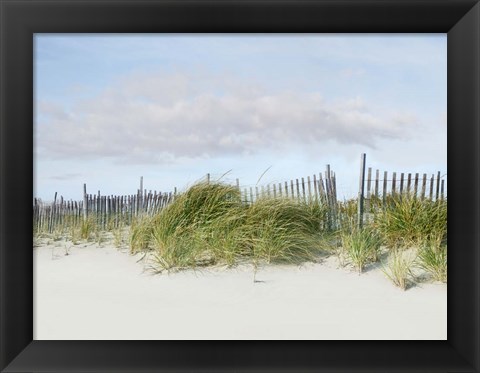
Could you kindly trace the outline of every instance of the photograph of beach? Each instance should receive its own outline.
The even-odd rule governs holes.
[[[438,34],[34,34],[34,189],[33,204],[34,340],[447,340],[447,36]]]

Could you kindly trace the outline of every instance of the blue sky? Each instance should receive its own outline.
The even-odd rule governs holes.
[[[367,153],[367,166],[395,172],[446,173],[447,34],[378,35],[318,34],[252,35],[106,34],[36,34],[34,40],[35,66],[35,196],[50,201],[56,191],[68,199],[81,199],[83,182],[90,193],[133,194],[138,187],[140,175],[144,177],[144,188],[168,192],[175,187],[182,189],[210,172],[215,179],[230,170],[223,180],[233,183],[237,177],[243,187],[254,186],[264,171],[269,168],[260,183],[281,182],[322,172],[328,163],[336,173],[339,198],[355,196],[357,192],[360,154]]]

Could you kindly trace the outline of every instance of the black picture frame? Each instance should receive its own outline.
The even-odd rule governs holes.
[[[385,372],[480,372],[479,218],[480,168],[480,5],[477,0],[284,0],[280,1],[132,0],[0,0],[1,53],[0,202],[0,366],[1,372],[12,372],[201,371],[339,372],[354,371]],[[186,33],[234,32],[267,33],[273,32],[292,33],[342,32],[355,33],[448,33],[448,168],[449,175],[448,216],[449,244],[448,341],[58,341],[33,341],[33,276],[31,203],[33,190],[33,33],[79,33],[175,32]]]

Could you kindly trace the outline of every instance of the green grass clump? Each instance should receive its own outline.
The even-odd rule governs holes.
[[[122,247],[124,239],[123,234],[123,230],[121,226],[120,226],[112,229],[112,233],[114,241],[114,245],[118,248]]]
[[[152,239],[153,229],[153,221],[151,217],[141,217],[133,220],[130,228],[129,237],[130,251],[132,254],[148,249],[150,245]]]
[[[285,262],[289,263],[313,260],[319,249],[319,238],[324,229],[326,220],[326,210],[320,203],[312,201],[307,202],[284,198],[262,198],[249,205],[242,202],[239,190],[235,187],[218,183],[198,183],[180,195],[157,215],[132,227],[130,245],[133,252],[150,248],[154,250],[154,257],[159,270],[185,268],[222,262],[232,265],[241,259],[249,259],[257,262]]]
[[[246,220],[243,229],[247,232],[251,242],[251,254],[254,258],[268,262],[290,262],[290,263],[314,260],[319,250],[319,241],[326,225],[326,209],[318,202],[313,201],[307,202],[301,202],[286,198],[275,199],[264,198],[257,201],[248,208]]]
[[[398,250],[394,250],[390,253],[387,265],[382,269],[384,273],[391,281],[394,285],[402,289],[402,290],[406,290],[413,282],[414,276],[412,271],[412,267],[415,260],[416,259],[411,257],[408,252]]]
[[[378,234],[374,230],[368,227],[361,229],[356,228],[350,231],[341,232],[342,250],[345,255],[358,271],[360,273],[362,272],[366,264],[377,261],[381,245],[381,240]]]
[[[434,242],[428,242],[420,248],[418,256],[418,266],[425,271],[430,274],[435,281],[447,282],[447,245],[439,245]]]
[[[152,219],[151,224],[152,234],[150,238],[153,246],[156,251],[156,256],[159,266],[164,269],[190,267],[204,263],[207,256],[211,258],[208,262],[215,262],[224,256],[228,262],[232,262],[234,255],[230,252],[235,240],[232,232],[242,219],[245,207],[242,205],[240,193],[236,187],[215,183],[200,183],[189,188],[186,192],[179,195],[175,200]]]
[[[92,235],[95,232],[96,228],[96,223],[94,218],[90,217],[87,218],[87,219],[81,222],[79,229],[79,235],[81,239],[86,240],[90,239]]]
[[[384,208],[379,210],[375,220],[376,227],[383,237],[387,245],[391,247],[408,247],[412,246],[419,247],[426,242],[434,241],[440,243],[446,239],[447,229],[447,200],[442,200],[434,201],[422,199],[407,195],[390,197]]]

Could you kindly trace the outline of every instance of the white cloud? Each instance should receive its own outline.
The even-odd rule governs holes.
[[[250,82],[223,75],[215,76],[197,75],[178,72],[171,74],[160,72],[149,74],[142,72],[122,78],[95,97],[77,103],[68,110],[52,102],[42,101],[38,107],[38,145],[40,154],[53,158],[87,158],[110,157],[119,162],[139,163],[160,162],[173,162],[179,159],[205,158],[232,155],[254,154],[269,149],[280,152],[292,146],[320,144],[333,141],[339,144],[357,144],[374,148],[381,139],[408,139],[417,121],[411,113],[390,113],[386,115],[373,112],[361,97],[347,97],[343,100],[330,101],[323,98],[319,92],[307,93],[287,91],[267,94],[256,82]]]

